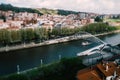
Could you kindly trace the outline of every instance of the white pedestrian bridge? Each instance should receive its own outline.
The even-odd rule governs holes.
[[[87,34],[85,35],[90,36],[86,38],[92,37],[94,39],[91,41],[95,42],[93,41],[97,42],[101,43],[101,44],[87,50],[76,54],[78,55],[76,56],[82,56],[94,54],[95,49],[96,51],[100,51],[107,45],[109,45],[107,43],[98,38],[91,34],[87,32],[84,32],[84,34]],[[83,33],[83,32],[82,31],[82,33]],[[79,32],[79,34],[80,34],[80,33]]]
[[[100,50],[100,48],[104,47],[105,45],[106,44],[102,44],[97,46],[87,50],[79,53],[78,52],[77,56],[82,56],[94,54],[94,52],[92,51],[97,50],[95,51]]]

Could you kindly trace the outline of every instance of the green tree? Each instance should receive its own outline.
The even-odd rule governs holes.
[[[27,30],[26,28],[26,38],[28,42],[32,41],[34,38],[34,30],[32,28],[28,28]]]
[[[10,34],[11,43],[18,42],[22,41],[21,40],[21,35],[20,30],[15,31],[17,30],[12,30],[11,29]]]
[[[107,32],[115,30],[117,30],[117,28],[115,27],[110,26],[105,23],[92,23],[94,24],[90,24],[82,27],[81,30],[84,31],[94,34],[99,33]]]
[[[1,14],[0,19],[3,19],[4,22],[6,22],[6,18],[3,14],[2,16]]]
[[[98,15],[95,19],[96,22],[103,22],[103,18],[102,20]]]
[[[6,45],[10,43],[10,32],[8,30],[4,29],[3,28],[2,37],[3,43]]]
[[[49,38],[48,33],[48,31],[44,28],[39,28],[40,39],[43,40],[45,40]]]
[[[40,40],[40,35],[39,28],[35,28],[34,31],[35,40],[38,40],[36,41]]]

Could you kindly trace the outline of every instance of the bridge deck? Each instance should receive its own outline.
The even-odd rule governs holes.
[[[101,42],[101,44],[95,47],[89,49],[85,51],[78,53],[77,52],[77,56],[81,56],[93,54],[95,53],[91,51],[96,50],[100,50],[100,48],[105,47],[103,46],[107,45],[107,43],[98,38],[91,34],[87,32],[82,32],[82,35],[84,35],[84,38],[86,34],[87,38],[90,37],[94,38],[95,41],[100,42]],[[81,34],[80,32],[79,35]]]

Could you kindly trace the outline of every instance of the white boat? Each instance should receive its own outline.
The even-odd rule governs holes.
[[[85,46],[89,45],[91,43],[87,42],[82,42],[82,45]]]

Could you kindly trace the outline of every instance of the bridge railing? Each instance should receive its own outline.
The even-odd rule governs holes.
[[[82,36],[83,39],[86,39],[96,43],[100,43],[98,46],[94,47],[87,50],[79,53],[77,54],[77,56],[88,55],[92,54],[92,51],[97,49],[99,50],[104,47],[105,45],[107,45],[107,43],[98,38],[97,37],[87,32],[79,32],[79,33],[75,34],[76,37],[78,37],[78,34],[79,36]],[[77,36],[76,35],[77,35]]]

